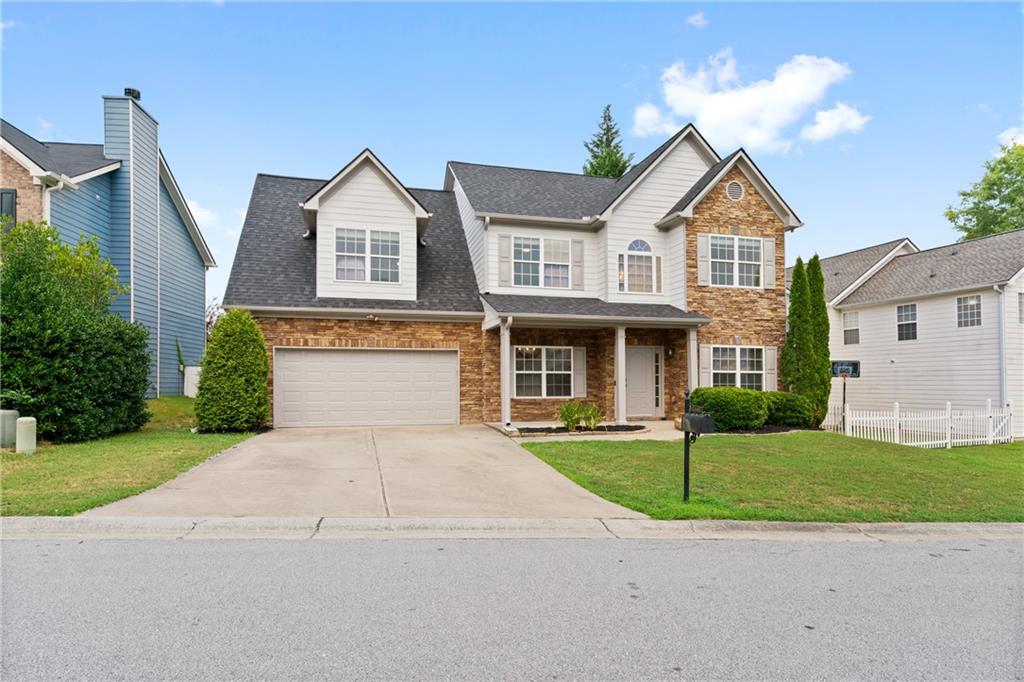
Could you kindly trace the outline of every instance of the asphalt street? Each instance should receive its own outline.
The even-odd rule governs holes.
[[[600,540],[7,540],[2,542],[2,675],[3,680],[110,679],[696,679],[907,679],[1008,680],[1024,678],[1024,549],[1018,539],[900,542]]]

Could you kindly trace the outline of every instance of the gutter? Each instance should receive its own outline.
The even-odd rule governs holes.
[[[474,215],[485,222],[485,229],[493,221],[511,224],[518,224],[558,226],[597,229],[604,225],[604,220],[599,216],[587,216],[579,218],[559,218],[555,217],[486,212],[478,212]]]
[[[403,320],[412,321],[423,320],[460,322],[478,320],[484,317],[484,312],[419,310],[397,310],[366,308],[332,308],[253,306],[241,304],[225,304],[222,308],[247,310],[257,317],[325,318],[330,319],[364,319],[373,321],[384,320]]]
[[[1006,361],[1007,357],[1006,348],[1006,322],[1005,299],[1005,285],[996,285],[992,288],[997,292],[998,310],[998,341],[999,391],[1000,406],[1005,406],[1007,403],[1007,383],[1006,378],[1007,370]]]

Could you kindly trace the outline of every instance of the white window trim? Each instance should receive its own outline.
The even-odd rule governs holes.
[[[513,398],[525,400],[553,399],[566,400],[574,398],[575,385],[574,376],[575,371],[573,346],[546,346],[521,344],[513,346],[511,362],[513,371],[512,384]],[[546,378],[549,373],[547,366],[547,349],[567,350],[569,354],[569,371],[551,371],[550,374],[568,374],[570,382],[570,394],[565,396],[548,396]],[[541,351],[542,366],[540,371],[521,371],[516,369],[515,362],[516,353],[517,349],[537,349]],[[517,388],[516,376],[520,374],[541,374],[541,396],[519,396]]]
[[[714,378],[714,374],[725,374],[729,372],[717,371],[714,368],[714,350],[723,348],[736,350],[736,369],[733,373],[736,382],[731,385],[734,387],[741,387],[741,374],[761,374],[761,391],[765,391],[766,378],[767,372],[765,368],[766,350],[766,346],[736,345],[716,344],[711,346],[711,365],[710,369],[711,377],[711,386],[715,387]],[[756,349],[761,351],[762,368],[760,372],[746,371],[741,370],[740,349]]]
[[[958,329],[962,329],[982,327],[984,319],[982,310],[983,306],[982,296],[979,294],[970,294],[956,297],[955,307],[956,323]],[[961,302],[969,299],[977,299],[978,315],[978,324],[961,324]]]
[[[546,289],[564,291],[572,289],[573,266],[572,261],[572,239],[557,237],[545,237],[517,234],[511,234],[510,238],[511,256],[511,278],[510,285],[515,288],[538,289]],[[540,241],[540,261],[525,261],[516,258],[515,239],[535,239]],[[544,285],[545,264],[564,265],[568,267],[568,273],[567,286],[563,287],[548,286]],[[515,263],[539,263],[538,285],[522,284],[516,284],[515,277]],[[545,240],[565,242],[568,246],[568,252],[569,256],[567,262],[558,262],[552,261],[548,264],[545,246]]]
[[[859,312],[844,312],[842,315],[842,319],[843,345],[860,345],[860,337]],[[857,343],[852,343],[846,341],[846,332],[857,330]],[[847,321],[850,316],[856,316],[857,324],[854,326],[847,326]]]
[[[650,295],[661,295],[657,288],[658,280],[656,252],[653,245],[649,240],[641,238],[630,239],[626,249],[618,254],[616,264],[617,289],[619,294]],[[646,257],[650,259],[651,267],[651,289],[647,291],[634,291],[629,288],[629,256],[640,257]],[[638,240],[643,241],[650,246],[651,251],[637,251],[628,249],[629,245]],[[621,288],[618,278],[621,273]]]
[[[895,307],[896,327],[897,334],[896,341],[900,343],[919,340],[918,316],[917,303],[909,303],[907,304],[900,304]],[[902,324],[914,324],[914,339],[899,339],[899,329]],[[907,320],[900,322],[899,313],[900,308],[906,308],[912,306],[914,314],[913,320]]]
[[[386,286],[400,285],[403,279],[402,254],[403,250],[400,231],[389,229],[350,227],[343,227],[339,226],[334,229],[334,282],[340,284],[366,284]],[[371,232],[384,232],[398,235],[399,256],[376,256],[382,258],[390,258],[398,261],[398,281],[375,281],[371,279],[371,258],[375,257],[371,254]],[[338,255],[353,256],[363,255],[364,261],[364,280],[337,279],[337,259]],[[337,234],[338,230],[363,231],[364,235],[364,254],[341,252],[337,250]]]
[[[730,235],[713,233],[709,235],[708,248],[708,284],[713,287],[728,288],[757,289],[764,289],[764,238],[758,237],[749,237],[741,235]],[[713,282],[714,277],[713,266],[714,262],[731,262],[711,257],[713,248],[712,243],[715,238],[725,238],[733,240],[733,247],[734,259],[731,261],[733,265],[733,284],[717,284]],[[752,261],[739,261],[738,240],[742,238],[759,242],[759,250],[760,258],[757,262],[759,285],[739,285],[739,263],[756,264]]]

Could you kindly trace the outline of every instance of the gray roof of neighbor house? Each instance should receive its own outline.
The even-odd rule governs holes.
[[[1005,283],[1024,268],[1024,229],[1012,231],[898,256],[888,263],[841,302],[840,306],[865,304],[924,296],[944,292],[978,288]]]
[[[622,303],[608,302],[595,298],[494,294],[483,294],[482,298],[500,315],[548,315],[623,318],[649,318],[653,320],[683,320],[701,323],[710,321],[707,317],[691,311],[685,311],[677,307],[665,304]]]
[[[0,135],[33,162],[44,170],[74,177],[116,163],[118,160],[105,157],[102,144],[86,144],[40,141],[17,128],[6,121],[0,120]]]
[[[449,165],[477,212],[578,219],[600,215],[683,134],[690,131],[699,136],[695,128],[687,124],[618,179],[563,172],[546,171],[449,161]]]
[[[821,259],[822,270],[825,280],[825,292],[827,301],[831,301],[907,238],[900,238],[891,241],[857,250]],[[793,268],[789,266],[786,270],[786,286],[790,286]]]
[[[316,237],[302,239],[306,227],[298,204],[322,186],[325,180],[259,174],[256,178],[224,298],[224,304],[229,306],[274,308],[367,309],[482,313],[475,276],[453,192],[409,188],[410,193],[432,214],[425,237],[425,244],[417,248],[417,299],[413,301],[393,300],[316,298]]]

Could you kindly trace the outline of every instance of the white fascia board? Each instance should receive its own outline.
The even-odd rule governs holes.
[[[46,176],[48,172],[33,161],[5,138],[0,138],[0,149],[9,155],[22,166],[34,177],[41,177]]]
[[[258,317],[321,318],[330,319],[369,319],[419,321],[440,321],[463,322],[483,319],[484,312],[460,311],[398,310],[367,308],[334,308],[255,306],[237,304],[223,305],[224,309],[244,309]]]
[[[70,178],[71,182],[78,183],[100,176],[118,169],[121,167],[121,160],[116,160],[107,165]]]
[[[480,300],[484,309],[484,318],[481,324],[482,331],[487,331],[501,325],[501,318],[494,308],[485,300],[482,297]]]
[[[637,317],[631,316],[574,315],[570,314],[528,313],[498,313],[503,317],[514,318],[518,326],[528,326],[590,328],[597,328],[621,326],[652,328],[695,328],[710,323],[711,319],[667,318]]]
[[[568,218],[562,218],[543,216],[512,214],[477,211],[474,216],[484,221],[486,226],[493,222],[515,225],[566,227],[597,230],[604,225],[604,221],[596,217]]]
[[[370,162],[389,180],[404,198],[411,204],[416,219],[429,219],[430,214],[408,190],[373,153],[367,147],[310,197],[302,203],[302,208],[307,211],[317,211],[322,197],[341,182],[352,172],[364,162]]]
[[[908,239],[904,239],[892,249],[892,250],[880,259],[852,283],[829,302],[829,305],[835,306],[851,294],[898,255],[900,250],[906,245],[911,246],[915,252],[919,249]]]
[[[162,151],[158,151],[160,178],[166,186],[174,204],[183,220],[196,247],[207,269],[216,267],[216,263],[210,250],[200,230],[164,157]]]

